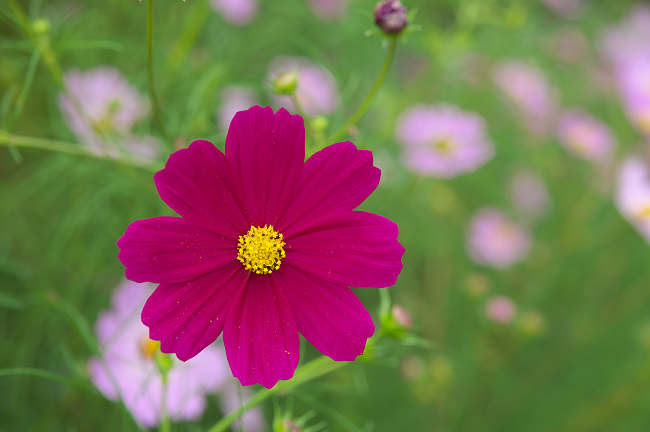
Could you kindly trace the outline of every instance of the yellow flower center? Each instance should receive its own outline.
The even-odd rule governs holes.
[[[269,274],[279,269],[282,260],[286,255],[283,247],[287,244],[283,240],[283,235],[275,230],[273,226],[265,225],[263,227],[259,226],[252,226],[246,234],[239,236],[238,243],[238,254],[237,258],[242,264],[246,270],[259,274]]]
[[[645,205],[639,210],[638,215],[641,220],[650,220],[650,205]]]
[[[146,336],[141,342],[140,340],[139,346],[140,352],[143,357],[147,359],[153,359],[160,347],[160,342],[152,340]]]
[[[449,139],[444,138],[434,141],[433,146],[434,149],[443,154],[448,154],[452,152],[454,147],[453,142]]]
[[[640,129],[645,133],[650,134],[650,109],[638,114],[637,115],[635,119]]]

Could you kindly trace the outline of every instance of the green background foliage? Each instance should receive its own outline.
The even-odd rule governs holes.
[[[477,53],[492,61],[519,57],[541,67],[558,91],[562,105],[584,107],[614,130],[620,157],[638,147],[640,141],[613,93],[587,78],[600,64],[596,44],[604,28],[628,12],[633,1],[592,1],[579,19],[570,21],[556,16],[535,0],[409,0],[405,5],[418,11],[415,22],[422,30],[410,32],[399,42],[397,58],[385,84],[353,140],[358,146],[375,151],[386,165],[383,183],[363,207],[397,221],[406,250],[404,270],[390,296],[413,314],[417,334],[431,342],[432,348],[387,345],[365,360],[307,384],[278,401],[293,404],[296,413],[314,410],[332,431],[519,431],[614,432],[644,431],[650,429],[650,368],[647,343],[650,320],[648,270],[650,247],[618,214],[611,200],[611,183],[587,163],[568,155],[553,138],[535,142],[482,71],[462,61],[468,53]],[[138,430],[126,412],[94,390],[87,377],[86,361],[96,350],[92,326],[123,274],[115,243],[131,220],[172,213],[158,199],[150,172],[105,161],[21,148],[18,163],[4,147],[0,154],[0,368],[34,367],[65,377],[63,383],[25,375],[0,376],[0,431],[60,431]],[[208,138],[222,148],[224,138],[215,121],[220,89],[229,84],[249,85],[264,103],[269,101],[268,64],[277,55],[301,55],[327,67],[337,79],[343,100],[339,112],[330,118],[330,133],[350,115],[365,95],[383,60],[386,45],[380,35],[364,36],[372,26],[372,1],[353,0],[342,21],[322,22],[299,0],[263,1],[257,18],[248,27],[233,27],[207,6],[207,0],[155,1],[154,67],[168,135],[165,154],[172,152],[174,139]],[[146,95],[146,4],[133,1],[68,0],[64,1],[20,0],[30,19],[48,19],[51,50],[62,70],[112,64]],[[401,166],[394,131],[397,116],[412,104],[447,102],[484,115],[497,157],[476,172],[449,181],[415,178]],[[0,7],[0,63],[1,129],[17,134],[76,142],[57,105],[60,87],[42,55],[34,60],[35,46],[20,29],[14,12],[4,1]],[[473,212],[486,204],[508,209],[507,181],[518,168],[530,168],[542,175],[552,195],[553,209],[534,230],[534,247],[525,262],[501,272],[472,264],[465,251],[466,226]],[[546,331],[534,337],[524,336],[517,326],[495,326],[484,318],[485,297],[471,296],[466,284],[478,278],[485,281],[490,294],[510,295],[522,311],[537,311],[545,317]],[[577,65],[558,61],[547,41],[554,31],[569,28],[582,30],[590,42],[590,54]],[[222,415],[214,395],[200,423],[173,425],[177,431],[204,431]],[[400,371],[400,358],[420,358],[424,372],[415,380],[404,379]],[[375,289],[356,290],[377,321],[379,300]],[[147,119],[138,125],[141,132],[158,134]],[[470,84],[462,77],[468,72],[479,74],[479,84]],[[307,347],[303,358],[315,357],[315,349]],[[264,407],[270,425],[271,403]]]

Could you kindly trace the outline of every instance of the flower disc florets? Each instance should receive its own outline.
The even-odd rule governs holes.
[[[243,265],[245,269],[258,274],[269,274],[279,269],[282,260],[286,255],[284,249],[285,243],[282,234],[274,230],[273,226],[265,225],[263,227],[257,226],[252,226],[246,234],[239,236],[238,241],[238,254],[237,258]]]

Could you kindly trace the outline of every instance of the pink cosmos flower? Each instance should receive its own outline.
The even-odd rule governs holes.
[[[619,171],[616,194],[616,204],[620,212],[639,232],[650,244],[650,164],[640,158],[629,157],[622,165]]]
[[[608,29],[603,36],[601,40],[601,50],[606,60],[615,68],[626,63],[631,59],[636,59],[640,57],[650,57],[650,6],[639,4],[636,8],[631,11],[619,24]]]
[[[82,145],[86,146],[94,153],[116,157],[125,154],[131,155],[137,159],[152,159],[159,154],[159,143],[155,138],[148,136],[135,136],[131,134],[131,129],[136,122],[148,114],[149,108],[147,103],[139,94],[136,89],[129,84],[118,70],[108,67],[100,67],[86,71],[73,70],[67,73],[64,78],[65,91],[59,95],[59,105],[64,115],[64,119]]]
[[[549,85],[541,70],[537,68],[520,61],[512,60],[500,64],[494,69],[493,78],[497,86],[511,102],[520,113],[526,126],[530,131],[539,136],[545,136],[551,127],[557,106],[555,98],[555,92]]]
[[[117,288],[113,296],[112,308],[99,316],[95,329],[103,353],[102,358],[92,358],[89,363],[89,369],[93,383],[108,398],[114,400],[121,399],[141,427],[153,427],[159,424],[162,389],[162,379],[154,360],[159,344],[149,339],[148,330],[138,318],[146,299],[153,291],[153,285],[124,281]],[[207,348],[191,362],[183,363],[176,361],[168,374],[167,403],[166,409],[171,419],[175,421],[199,419],[206,406],[205,394],[221,391],[223,403],[229,411],[237,408],[236,388],[228,378],[226,361],[222,353],[214,345]],[[263,424],[260,411],[254,411],[242,420],[247,431],[260,431]]]
[[[639,130],[643,134],[650,137],[650,47],[648,47],[649,57],[640,56],[629,60],[618,67],[616,75],[618,85],[627,114],[631,121]]]
[[[615,145],[614,139],[608,127],[583,111],[577,110],[568,110],[563,112],[558,121],[558,137],[563,146],[572,153],[584,159],[598,163],[603,163],[609,160],[613,152]]]
[[[258,9],[258,5],[257,0],[211,0],[210,3],[212,9],[219,13],[229,22],[234,25],[241,26],[245,25],[251,22],[257,13]]]
[[[470,256],[476,263],[501,269],[506,268],[522,260],[527,254],[531,246],[531,238],[526,230],[509,219],[499,210],[488,207],[479,210],[471,221],[467,241],[467,247]]]
[[[492,144],[485,130],[485,124],[482,118],[476,114],[464,111],[454,106],[442,105],[418,105],[409,109],[401,115],[398,121],[396,137],[404,147],[403,158],[408,168],[421,175],[448,178],[454,177],[462,173],[473,172],[493,157],[494,151]]]
[[[550,9],[557,14],[565,18],[575,18],[580,10],[583,0],[542,0],[543,3]]]
[[[354,210],[378,185],[381,171],[372,165],[372,153],[358,149],[350,141],[330,145],[304,161],[305,136],[303,119],[282,109],[274,113],[272,109],[256,106],[236,114],[226,135],[225,156],[209,141],[194,141],[189,148],[172,153],[164,169],[154,176],[160,197],[181,217],[159,217],[132,222],[118,243],[127,278],[139,282],[149,281],[160,284],[143,309],[142,320],[150,329],[150,338],[161,341],[162,352],[175,353],[181,361],[194,357],[222,333],[230,369],[243,385],[259,383],[270,389],[279,379],[291,379],[299,359],[299,332],[322,352],[335,360],[351,361],[361,354],[375,327],[370,316],[349,286],[387,287],[393,285],[402,268],[403,247],[397,240],[398,228],[394,222],[373,214]]]
[[[516,314],[516,306],[510,298],[505,296],[496,296],[489,300],[486,305],[486,314],[489,319],[500,324],[508,324],[512,322]]]
[[[509,187],[511,199],[515,207],[523,216],[532,221],[536,220],[544,214],[548,209],[550,205],[550,199],[548,191],[542,179],[536,174],[530,171],[519,171],[511,178]]]
[[[253,105],[255,105],[257,99],[254,93],[246,87],[238,86],[230,86],[225,88],[221,92],[221,106],[218,112],[218,117],[219,123],[223,130],[227,132],[231,120],[237,112],[244,110]]]
[[[346,12],[348,4],[348,0],[308,0],[309,6],[316,16],[324,20],[336,20],[341,18]]]
[[[305,112],[309,116],[326,115],[330,114],[338,107],[339,99],[336,81],[329,71],[312,63],[309,59],[294,57],[278,57],[272,61],[269,70],[269,76],[272,82],[279,75],[290,72],[296,73],[298,84],[296,91],[296,96]],[[292,111],[297,111],[290,96],[284,95],[272,95],[273,104],[284,107]]]

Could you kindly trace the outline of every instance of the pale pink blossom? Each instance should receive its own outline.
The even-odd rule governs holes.
[[[492,158],[494,154],[494,148],[487,134],[484,119],[477,114],[465,111],[451,105],[441,104],[439,105],[417,105],[406,110],[400,117],[398,121],[396,136],[403,148],[403,159],[407,167],[412,171],[421,175],[445,178],[450,178],[465,173],[473,172]]]
[[[540,69],[518,60],[504,62],[496,66],[493,73],[493,78],[496,85],[504,94],[521,117],[526,127],[535,135],[544,136],[550,131],[557,108],[555,90],[551,88],[546,78]]]
[[[603,163],[610,160],[615,149],[615,140],[609,128],[604,124],[582,110],[577,110],[573,109],[564,111],[558,121],[558,137],[562,145],[569,151],[577,156],[592,162]]]
[[[650,165],[647,161],[637,157],[630,157],[624,161],[619,171],[615,201],[620,212],[627,221],[634,226],[641,235],[650,243]]]
[[[229,22],[234,25],[241,26],[248,24],[254,19],[258,11],[258,4],[257,0],[211,0],[210,2],[212,9],[219,13]]]
[[[123,281],[115,290],[110,309],[101,313],[94,328],[103,355],[91,359],[88,364],[92,382],[110,400],[121,400],[141,427],[153,427],[159,424],[163,382],[155,360],[156,355],[160,355],[159,344],[149,339],[148,328],[140,321],[140,313],[147,298],[153,291],[155,285]],[[166,411],[174,422],[199,419],[206,407],[206,394],[218,392],[222,395],[221,402],[226,413],[237,408],[237,390],[234,382],[229,376],[228,366],[222,348],[213,345],[204,350],[190,361],[184,362],[170,358],[174,364],[168,374],[166,396]],[[256,432],[263,429],[260,411],[253,411],[248,417],[244,416],[245,431]]]
[[[269,77],[271,81],[282,74],[295,73],[297,77],[296,97],[305,113],[310,116],[325,115],[331,114],[339,105],[339,96],[336,81],[330,72],[326,69],[313,63],[306,58],[292,57],[278,57],[272,61],[269,70]],[[271,96],[275,105],[285,108],[296,113],[296,108],[290,96],[275,94]]]
[[[525,258],[531,248],[531,236],[524,228],[508,218],[503,212],[494,208],[487,207],[479,210],[471,220],[467,240],[467,247],[470,258],[478,264],[503,269],[511,266]]]
[[[237,112],[245,110],[257,104],[257,98],[253,91],[246,87],[240,86],[231,86],[224,88],[221,92],[221,104],[218,113],[218,118],[219,124],[223,131],[227,131],[231,120]]]
[[[500,324],[508,324],[512,322],[516,314],[517,310],[515,303],[508,297],[504,296],[496,296],[487,301],[486,308],[486,316],[493,321]]]

